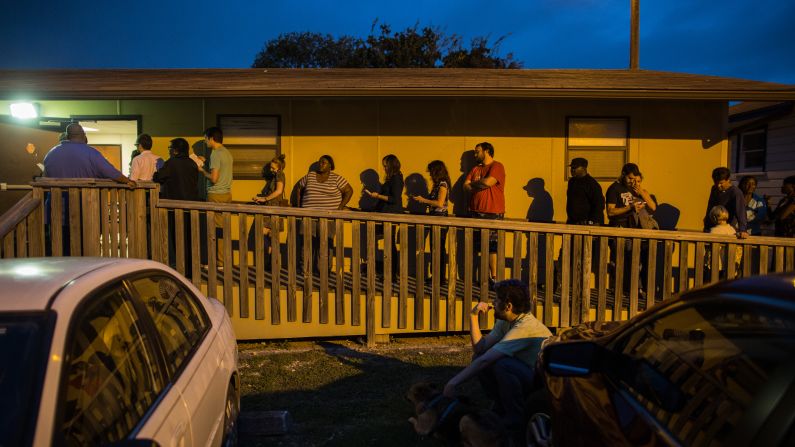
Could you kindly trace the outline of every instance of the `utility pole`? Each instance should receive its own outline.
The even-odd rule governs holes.
[[[631,4],[631,18],[630,53],[630,70],[635,70],[639,69],[639,0],[630,0]]]

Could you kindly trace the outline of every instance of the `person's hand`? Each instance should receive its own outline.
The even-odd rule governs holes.
[[[452,380],[445,385],[443,392],[443,396],[450,398],[455,398],[457,394],[457,389],[456,391],[457,386],[452,383]]]
[[[252,198],[252,201],[255,203],[264,203],[265,201],[262,197],[256,196]]]
[[[127,179],[129,180],[126,182],[127,186],[131,188],[135,188],[137,185],[135,181]]]
[[[366,191],[367,193],[371,198],[378,199],[379,194],[375,192],[367,191]]]
[[[420,203],[422,203],[424,199],[420,196],[414,195],[410,195],[409,197],[410,199]]]
[[[748,232],[746,231],[742,231],[737,234],[738,239],[747,239],[749,236]]]
[[[471,316],[476,316],[480,314],[481,313],[486,313],[494,307],[490,304],[485,302],[478,302],[473,308],[471,312]]]

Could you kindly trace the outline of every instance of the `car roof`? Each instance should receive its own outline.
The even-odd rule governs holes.
[[[51,258],[25,258],[0,260],[0,312],[19,311],[42,311],[47,309],[52,297],[72,281],[91,272],[103,269],[114,270],[118,267],[124,267],[125,272],[155,267],[160,264],[150,261],[135,259],[107,258],[73,257],[53,257]]]
[[[795,272],[787,272],[761,276],[757,276],[722,282],[689,292],[682,296],[686,299],[698,297],[705,295],[745,295],[778,300],[783,300],[791,303],[795,302]]]

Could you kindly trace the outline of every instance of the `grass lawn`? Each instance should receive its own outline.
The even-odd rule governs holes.
[[[469,363],[471,354],[468,335],[418,338],[396,338],[390,343],[372,349],[350,340],[243,343],[239,346],[242,389],[242,411],[288,410],[292,419],[291,432],[283,436],[241,438],[241,445],[312,446],[317,445],[360,446],[424,446],[439,445],[439,441],[417,437],[407,420],[413,413],[413,408],[404,396],[412,383],[423,379],[442,384]],[[485,404],[483,394],[475,380],[470,382],[463,389],[476,403]]]

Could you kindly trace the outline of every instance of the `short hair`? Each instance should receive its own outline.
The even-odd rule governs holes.
[[[494,149],[493,145],[487,142],[484,142],[477,144],[476,147],[481,147],[484,151],[488,152],[491,157],[495,156],[494,155]]]
[[[183,138],[175,138],[170,141],[170,147],[175,155],[188,155],[189,151],[189,143]]]
[[[152,137],[148,134],[143,133],[145,134],[140,134],[137,138],[135,144],[136,146],[140,145],[143,149],[147,150],[151,150],[153,143]]]
[[[494,287],[497,295],[500,299],[512,304],[514,313],[525,313],[531,310],[531,300],[528,286],[522,281],[515,279],[509,279],[503,281],[497,282]]]
[[[731,171],[726,167],[717,167],[712,172],[712,178],[714,182],[717,182],[730,179],[731,175]]]
[[[220,127],[214,126],[205,130],[204,135],[206,138],[211,139],[220,144],[224,143],[223,142],[223,133]]]
[[[397,156],[390,154],[383,157],[382,162],[385,166],[385,173],[386,179],[389,179],[396,174],[401,173],[401,164]]]
[[[795,186],[795,175],[794,175],[784,178],[782,185],[791,185]]]
[[[641,174],[638,166],[634,163],[626,163],[622,168],[621,173],[621,177],[623,178],[631,174],[636,176],[640,176]]]
[[[321,159],[326,159],[327,161],[330,165],[331,170],[334,170],[335,168],[335,164],[333,158],[329,155],[322,155],[318,158]]]
[[[86,135],[84,130],[82,126],[78,123],[72,122],[74,123],[69,124],[66,128],[67,139],[70,141],[85,142],[86,140]]]
[[[722,221],[728,221],[729,217],[728,210],[724,206],[720,205],[714,205],[710,210],[709,214],[710,220],[713,224],[717,224]]]

